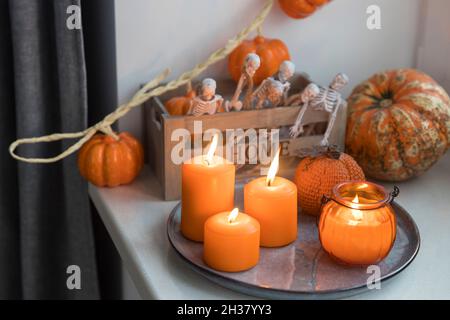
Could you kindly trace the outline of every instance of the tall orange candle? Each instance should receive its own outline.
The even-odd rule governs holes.
[[[234,206],[235,174],[235,166],[223,158],[214,155],[217,145],[217,135],[215,135],[207,154],[192,159],[182,165],[182,199],[181,230],[182,234],[187,238],[194,241],[203,241],[204,227],[204,223],[211,215],[226,211],[231,211]]]
[[[204,260],[207,265],[216,270],[228,272],[237,272],[246,270],[255,266],[259,260],[260,232],[260,226],[258,221],[248,215],[239,212],[237,208],[230,212],[225,212],[214,215],[207,220],[204,227]]]
[[[263,177],[254,180],[244,186],[244,200],[245,212],[259,221],[261,228],[261,246],[266,247],[277,247],[284,246],[296,240],[297,236],[297,186],[289,180],[275,176],[278,169],[279,157],[279,151],[274,158],[270,167],[267,178]]]

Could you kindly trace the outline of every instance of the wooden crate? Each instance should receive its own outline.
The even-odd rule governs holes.
[[[197,117],[191,116],[170,116],[162,103],[173,97],[184,95],[184,87],[164,95],[149,100],[144,107],[145,149],[147,159],[161,185],[164,200],[175,200],[181,198],[181,166],[174,164],[171,160],[171,150],[178,142],[171,141],[172,132],[178,128],[184,128],[193,133],[194,121],[202,120],[203,131],[210,129],[218,129],[222,131],[229,129],[241,129],[245,130],[251,128],[257,129],[266,128],[270,129],[282,127],[288,128],[294,124],[301,107],[280,107],[246,111],[214,114]],[[308,148],[318,145],[322,138],[323,134],[318,134],[291,139],[287,136],[279,136],[282,147],[279,175],[291,178],[299,161],[297,156],[299,149]],[[344,144],[346,120],[346,105],[342,105],[336,121],[329,142],[343,148]],[[330,114],[322,111],[308,110],[304,117],[303,124],[308,125],[321,123],[324,131]],[[254,165],[245,165],[238,168],[236,175],[237,181],[248,179],[249,177],[259,175],[259,168]],[[236,84],[230,80],[217,81],[217,92],[227,99],[231,96]],[[304,77],[299,75],[292,84],[291,93],[297,93],[310,82]]]

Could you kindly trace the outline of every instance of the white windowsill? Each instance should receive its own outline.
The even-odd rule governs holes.
[[[178,257],[169,244],[166,233],[166,219],[177,202],[166,202],[161,199],[158,183],[147,165],[138,179],[132,185],[110,189],[90,186],[89,193],[119,252],[123,262],[143,299],[245,299],[252,298],[221,287],[211,282],[194,272]],[[398,201],[412,215],[420,229],[422,242],[420,251],[414,262],[404,271],[380,289],[352,297],[358,299],[450,299],[450,257],[448,250],[450,243],[450,154],[446,154],[429,172],[420,177],[404,183],[397,184],[401,191]],[[390,189],[393,184],[385,184]]]

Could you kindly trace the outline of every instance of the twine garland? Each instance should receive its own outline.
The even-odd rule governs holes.
[[[266,4],[257,17],[253,20],[251,24],[244,29],[233,38],[229,40],[223,48],[217,50],[210,55],[207,60],[195,66],[195,68],[182,74],[178,79],[171,81],[163,86],[158,86],[171,72],[167,69],[149,82],[135,94],[129,102],[120,106],[113,112],[106,116],[103,120],[92,126],[82,131],[74,133],[58,133],[45,136],[20,139],[16,140],[10,145],[9,150],[11,156],[17,160],[29,163],[53,163],[65,158],[78,150],[91,138],[99,131],[118,139],[118,137],[111,128],[112,124],[125,115],[132,109],[143,104],[144,102],[153,97],[158,96],[188,83],[193,79],[197,77],[211,65],[226,58],[250,33],[256,30],[260,31],[262,25],[272,8],[274,0],[267,0]],[[57,156],[49,158],[28,158],[20,156],[15,153],[16,148],[23,144],[34,144],[44,142],[50,142],[77,138],[82,138]]]

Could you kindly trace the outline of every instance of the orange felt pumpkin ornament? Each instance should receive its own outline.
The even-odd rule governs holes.
[[[346,137],[346,151],[355,158],[368,177],[389,181],[402,181],[421,174],[433,165],[446,151],[450,145],[450,99],[445,90],[430,77],[423,73],[412,69],[397,69],[376,74],[355,88],[348,100],[348,113]]]
[[[139,141],[126,131],[118,135],[118,140],[109,135],[97,134],[84,144],[80,150],[78,156],[78,165],[81,175],[87,180],[93,184],[100,187],[114,187],[132,182],[136,177],[142,168],[143,164],[143,148]]]
[[[329,0],[279,0],[280,6],[285,13],[290,17],[296,19],[300,19],[305,18],[309,16],[315,12],[317,8],[329,2]]]
[[[261,65],[254,75],[253,80],[255,85],[259,85],[263,80],[275,74],[278,70],[282,62],[286,60],[290,60],[290,55],[287,47],[280,39],[269,39],[259,35],[252,40],[245,40],[229,55],[228,64],[229,73],[234,81],[238,82],[242,72],[242,67],[246,56],[250,53],[255,53],[261,58]]]
[[[189,111],[190,105],[191,100],[196,96],[196,92],[192,88],[191,82],[188,82],[187,86],[186,95],[184,96],[171,98],[165,103],[165,107],[169,114],[174,116],[178,116],[185,115]]]
[[[352,157],[346,154],[335,151],[330,148],[327,151],[315,156],[309,156],[301,160],[296,170],[294,181],[297,186],[298,192],[298,201],[303,213],[317,216],[320,212],[323,195],[330,196],[335,185],[342,182],[357,180],[366,180],[362,170]]]

